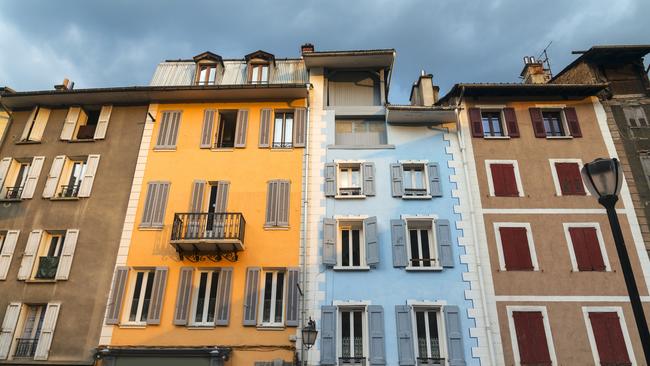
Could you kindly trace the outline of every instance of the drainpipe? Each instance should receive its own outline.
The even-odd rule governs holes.
[[[302,288],[301,317],[299,324],[300,345],[301,355],[300,359],[301,365],[304,365],[306,354],[303,344],[302,335],[301,331],[306,322],[306,301],[307,266],[306,259],[307,261],[307,238],[308,226],[307,219],[309,198],[308,194],[309,172],[309,160],[310,156],[309,152],[310,130],[310,103],[309,99],[311,84],[307,82],[306,86],[307,90],[307,96],[306,101],[307,105],[306,128],[306,137],[304,151],[304,161],[303,165],[304,173],[303,183],[302,214],[302,221],[303,221],[301,245],[302,249],[302,258],[301,273],[303,288]],[[309,69],[308,71],[308,81],[309,79]]]

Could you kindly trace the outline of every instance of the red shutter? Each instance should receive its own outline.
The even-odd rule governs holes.
[[[561,189],[562,195],[586,195],[578,163],[555,163],[556,172],[558,177],[558,181]]]
[[[513,312],[513,318],[516,332],[520,358],[522,366],[528,365],[543,366],[552,366],[543,321],[543,317],[541,312]]]
[[[470,123],[472,131],[472,137],[484,137],[484,133],[483,130],[481,113],[479,108],[469,108],[469,113]]]
[[[606,269],[602,255],[601,250],[598,239],[596,229],[594,228],[583,228],[585,248],[589,255],[589,259],[591,264],[592,270],[597,271],[603,271]]]
[[[506,270],[510,271],[517,270],[525,270],[530,271],[534,269],[531,258],[526,228],[512,227],[501,227],[499,229],[503,251]]]
[[[601,365],[617,365],[615,366],[631,365],[619,321],[617,312],[591,312],[589,316],[593,331],[597,349],[599,356]]]
[[[490,168],[492,173],[492,177],[495,196],[515,197],[519,196],[514,170],[514,166],[511,164],[490,164]]]
[[[582,137],[581,129],[579,123],[577,115],[575,108],[569,107],[564,109],[565,116],[569,129],[571,136],[576,137]]]
[[[540,108],[529,108],[532,123],[535,135],[535,137],[540,138],[546,138],[546,132],[544,126],[542,114]]]
[[[508,136],[512,138],[516,138],[520,137],[520,134],[517,121],[516,114],[514,108],[504,108],[503,110],[506,124],[508,131]]]

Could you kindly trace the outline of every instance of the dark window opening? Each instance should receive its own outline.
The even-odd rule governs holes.
[[[496,111],[491,112],[487,111],[481,111],[481,114],[483,129],[484,136],[489,137],[499,136],[500,137],[505,135],[501,118],[501,113]]]
[[[217,68],[216,65],[204,65],[199,67],[198,79],[197,80],[197,85],[214,85],[216,81],[216,72]]]
[[[219,124],[216,138],[215,147],[218,148],[234,148],[237,116],[237,111],[227,111],[225,112],[221,112],[219,116]]]
[[[95,131],[97,126],[100,114],[100,110],[83,110],[86,112],[87,118],[86,124],[79,126],[76,137],[76,139],[81,140],[89,140],[94,138]]]
[[[561,112],[557,111],[543,111],[542,114],[545,131],[547,136],[565,136],[567,135],[563,125],[563,121],[562,119]]]

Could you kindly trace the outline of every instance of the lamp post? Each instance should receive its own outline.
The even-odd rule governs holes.
[[[630,261],[615,208],[623,180],[623,175],[617,158],[605,159],[600,158],[584,165],[581,172],[584,181],[591,194],[598,198],[598,202],[606,209],[618,255],[639,334],[645,357],[646,363],[650,366],[650,334]]]
[[[318,332],[316,328],[316,324],[314,320],[310,317],[307,323],[303,328],[301,332],[302,332],[302,346],[308,350],[315,344]],[[305,360],[300,360],[304,364]]]

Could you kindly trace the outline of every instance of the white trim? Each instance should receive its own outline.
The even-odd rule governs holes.
[[[520,174],[519,168],[517,160],[498,160],[486,159],[484,162],[487,176],[489,191],[490,196],[494,197],[495,195],[494,186],[491,171],[490,165],[495,164],[506,164],[513,165],[514,171],[519,197],[524,197],[525,195]]]
[[[337,238],[336,242],[337,262],[336,269],[343,270],[368,270],[369,268],[367,263],[366,252],[367,252],[365,236],[366,236],[365,230],[364,219],[360,219],[356,218],[352,219],[348,219],[336,218],[337,226],[336,224]],[[353,260],[352,256],[353,252],[350,248],[349,257],[350,265],[346,266],[342,266],[342,246],[343,248],[341,221],[346,222],[351,222],[360,223],[359,234],[359,265],[357,266],[352,265]],[[352,241],[352,235],[350,235],[348,240]]]
[[[346,306],[353,306],[351,307],[358,306],[367,306],[372,304],[371,300],[334,300],[333,302],[332,300],[332,305],[337,307]]]
[[[628,296],[607,296],[595,295],[577,296],[553,295],[549,296],[545,295],[497,295],[494,300],[501,302],[602,302],[600,303],[609,302],[628,302],[630,301]],[[650,302],[650,296],[641,296],[642,302]]]
[[[412,164],[416,165],[419,164],[423,164],[425,165],[429,163],[429,161],[427,160],[398,160],[398,163],[402,165],[407,164]]]
[[[521,362],[517,339],[513,315],[513,312],[542,312],[543,321],[549,354],[553,365],[558,365],[549,319],[547,310],[545,306],[506,306],[507,312],[508,322],[515,364],[515,366],[521,366]]]
[[[544,104],[536,103],[535,106],[535,108],[546,109],[563,109],[567,107],[567,105],[565,104]]]
[[[336,305],[337,309],[336,319],[337,323],[336,330],[336,355],[337,359],[342,356],[342,311],[347,311],[362,310],[362,336],[363,340],[362,351],[362,355],[360,356],[355,355],[354,357],[363,357],[367,359],[369,358],[369,320],[367,306],[370,305],[363,302],[354,305],[355,302],[350,302],[347,304]],[[350,344],[350,349],[354,349],[354,344]],[[352,317],[349,321],[353,322]]]
[[[410,313],[411,317],[411,325],[413,330],[412,339],[415,356],[420,357],[418,349],[417,325],[416,310],[434,311],[436,316],[436,323],[438,327],[437,331],[438,335],[438,345],[440,354],[439,358],[447,359],[447,349],[446,338],[447,340],[446,327],[443,311],[443,306],[435,304],[434,305],[424,302],[416,303],[412,304]],[[429,322],[425,321],[425,333],[429,336]],[[427,342],[428,353],[430,353],[430,343]]]
[[[365,198],[366,196],[364,189],[364,171],[363,164],[367,161],[363,160],[334,160],[335,165],[336,169],[336,194],[334,198],[345,199]],[[341,188],[356,188],[358,187],[341,187],[341,181],[342,183],[341,174],[342,164],[351,166],[355,166],[358,168],[359,184],[358,189],[359,188],[360,195],[341,195]],[[345,169],[352,169],[350,168],[342,168]]]
[[[429,219],[433,221],[437,220],[439,218],[438,215],[434,214],[414,214],[416,215],[410,214],[401,214],[400,217],[403,220],[408,220]]]
[[[441,307],[448,304],[446,300],[423,300],[407,299],[406,304],[413,307],[413,306],[434,307]]]
[[[150,269],[136,269],[132,268],[129,272],[128,289],[120,325],[134,326],[146,326],[147,322],[145,321],[141,321],[145,295],[146,293],[146,288],[149,281],[154,281],[154,271]],[[140,291],[137,310],[136,311],[136,321],[131,321],[129,320],[131,309],[133,302],[136,282],[139,273],[143,273],[142,282],[140,287]]]
[[[514,214],[523,214],[527,215],[546,214],[579,214],[577,215],[586,214],[606,214],[606,209],[572,209],[550,208],[519,208],[515,209],[503,208],[486,208],[481,211],[485,214],[505,214],[509,215]],[[617,214],[625,214],[627,210],[623,209],[617,209]]]
[[[260,278],[260,282],[262,285],[260,289],[260,303],[258,309],[258,321],[257,328],[273,328],[284,327],[286,314],[285,315],[287,295],[288,271],[283,270],[262,270]],[[265,278],[267,274],[272,274],[272,278],[271,285],[272,289],[271,294],[271,303],[269,311],[269,322],[263,322],[265,286],[266,282]],[[280,311],[282,315],[280,322],[271,321],[277,314],[276,301],[278,274],[284,274],[282,293],[282,303]]]
[[[580,222],[571,222],[567,223],[563,223],[564,232],[567,244],[572,266],[572,272],[579,272],[576,258],[571,236],[569,230],[571,228],[595,228],[599,245],[599,246],[605,267],[605,272],[612,272],[602,233],[599,223],[595,222],[588,223]]]
[[[621,307],[615,306],[591,307],[583,306],[582,309],[583,316],[587,330],[587,333],[595,365],[600,365],[600,360],[592,325],[589,317],[589,313],[602,312],[614,312],[618,314],[619,322],[624,339],[628,356],[632,365],[633,366],[637,365],[631,340],[625,320],[623,311]]]
[[[498,255],[500,271],[507,271],[505,261],[500,233],[499,228],[503,227],[514,228],[525,228],[527,237],[531,260],[533,267],[533,271],[540,271],[538,262],[530,223],[516,222],[494,222],[493,225],[494,229]]]
[[[488,110],[494,110],[507,108],[507,105],[503,104],[485,104],[483,105],[475,105],[472,107],[476,108]]]
[[[581,172],[583,165],[582,159],[549,159],[549,163],[551,168],[551,172],[554,185],[555,186],[556,196],[563,196],[562,193],[556,168],[555,163],[574,163],[578,164],[579,169]],[[583,181],[583,189],[587,196],[591,196],[591,195]],[[577,196],[575,195],[569,195],[572,196]]]
[[[333,218],[338,221],[361,221],[370,217],[369,215],[359,215],[355,216],[351,215],[334,215]]]
[[[405,269],[408,270],[441,270],[438,245],[438,239],[436,234],[435,225],[436,218],[429,216],[423,216],[401,215],[406,224],[404,225],[405,233],[408,263]],[[430,262],[431,266],[413,266],[411,260],[412,259],[411,246],[409,231],[409,221],[413,222],[422,222],[430,224],[428,230],[430,259],[434,259],[433,263]],[[420,241],[420,252],[422,243]]]

